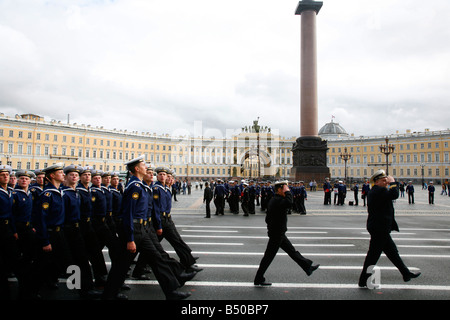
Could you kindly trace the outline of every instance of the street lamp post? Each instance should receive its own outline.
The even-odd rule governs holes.
[[[340,156],[344,162],[345,166],[344,174],[345,176],[345,181],[347,184],[347,161],[353,156],[347,151],[347,147],[345,147],[344,150],[345,151],[341,153]]]
[[[425,165],[426,164],[422,163],[419,165],[421,166],[421,170],[422,184],[422,190],[424,186],[424,169]]]
[[[387,136],[385,139],[386,144],[384,145],[380,145],[379,148],[381,153],[385,154],[386,158],[386,175],[389,175],[389,155],[394,152],[395,148],[395,146],[391,144],[389,144],[389,139]]]

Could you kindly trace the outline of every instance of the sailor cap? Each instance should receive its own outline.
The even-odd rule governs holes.
[[[16,177],[26,176],[30,178],[35,178],[36,176],[34,172],[30,170],[18,170],[16,173]]]
[[[45,174],[49,174],[56,171],[60,170],[64,170],[64,164],[62,163],[57,163],[55,164],[43,169],[43,171]]]
[[[142,155],[140,156],[125,163],[125,164],[127,167],[127,169],[131,168],[134,165],[140,162],[145,162],[145,155]]]
[[[83,167],[77,165],[73,165],[74,164],[64,167],[64,173],[67,174],[71,172],[76,172],[80,174],[83,170]]]
[[[166,167],[158,167],[155,169],[156,173],[164,172],[166,173],[170,173],[170,170]]]
[[[287,185],[288,183],[288,181],[286,180],[278,180],[280,181],[276,181],[274,184],[275,186],[280,185]]]
[[[11,176],[12,172],[12,167],[8,165],[0,165],[0,172],[8,172]]]
[[[382,178],[387,177],[386,172],[383,170],[381,169],[377,171],[371,176],[370,181],[370,183],[374,183],[377,180]]]

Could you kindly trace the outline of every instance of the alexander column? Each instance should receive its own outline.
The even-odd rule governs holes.
[[[329,170],[326,162],[327,142],[322,140],[318,135],[318,108],[317,73],[317,54],[316,31],[316,17],[322,7],[323,2],[308,0],[299,1],[295,14],[301,16],[301,76],[300,135],[293,147],[293,167],[291,177],[296,180],[302,180],[306,183],[312,180],[316,180],[319,184],[327,177],[329,177]]]

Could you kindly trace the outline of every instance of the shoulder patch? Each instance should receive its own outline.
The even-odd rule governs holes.
[[[132,199],[136,200],[139,199],[139,193],[135,192],[132,194]]]
[[[45,210],[47,210],[49,207],[49,203],[45,202],[42,204],[42,208]]]

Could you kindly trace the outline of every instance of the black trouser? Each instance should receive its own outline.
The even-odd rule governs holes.
[[[331,204],[331,192],[325,192],[324,199],[324,205],[327,205]]]
[[[182,239],[177,230],[175,225],[170,217],[169,218],[167,213],[161,217],[161,222],[163,231],[161,236],[158,236],[159,241],[162,241],[162,239],[166,239],[171,245],[174,249],[180,259],[180,263],[186,268],[188,268],[194,264],[195,264],[195,260],[191,253],[191,249]]]
[[[210,217],[211,210],[210,209],[210,204],[211,200],[206,200],[205,207],[206,205],[206,217]]]
[[[376,264],[380,257],[383,251],[389,259],[398,269],[401,273],[403,275],[407,274],[409,271],[399,255],[397,248],[389,233],[370,233],[371,235],[370,245],[364,262],[363,269],[361,274],[361,278],[367,277],[367,269],[368,267]]]
[[[113,264],[118,257],[118,250],[119,242],[116,234],[112,232],[108,225],[106,221],[106,217],[98,216],[93,216],[92,221],[92,225],[97,237],[100,248],[107,247],[110,258]]]
[[[10,225],[11,221],[9,220],[0,220],[0,300],[8,300],[12,299],[10,292],[9,284],[8,280],[8,276],[10,272],[14,272],[19,282],[19,288],[21,291],[23,283],[22,281],[23,277],[23,273],[21,269],[20,258],[20,253],[19,249],[17,245],[17,241],[14,237],[13,232]]]
[[[33,280],[35,280],[35,289],[38,290],[42,287],[44,283],[55,283],[58,281],[58,277],[66,274],[67,268],[71,263],[72,259],[66,239],[62,227],[52,227],[48,230],[49,240],[52,250],[48,252],[43,251],[42,246],[38,251],[38,255],[34,270]]]
[[[241,205],[243,211],[246,216],[249,214],[249,208],[248,201],[243,201]]]
[[[412,192],[408,192],[408,198],[409,204],[414,203],[414,193]]]
[[[155,276],[163,291],[166,295],[177,289],[180,285],[169,264],[163,257],[152,241],[144,225],[144,224],[134,223],[134,240],[136,247],[136,253],[132,253],[127,250],[127,241],[122,231],[123,226],[119,225],[118,228],[120,243],[119,258],[116,264],[112,264],[104,291],[104,299],[114,299],[117,295],[121,287],[124,282],[130,265],[138,252],[142,257],[150,266]]]
[[[267,197],[265,196],[261,196],[261,211],[262,211],[266,210],[267,204]]]
[[[249,214],[255,214],[255,197],[253,196],[249,196],[249,200],[248,207]]]
[[[223,215],[224,213],[224,206],[225,200],[223,196],[218,196],[214,199],[214,203],[216,207],[216,215]]]
[[[185,270],[184,266],[178,261],[170,257],[168,253],[164,249],[161,245],[156,234],[155,230],[151,221],[148,221],[145,225],[145,229],[153,244],[158,251],[161,255],[167,262],[180,283],[182,283],[182,280],[180,280],[179,275]],[[138,275],[144,274],[144,270],[148,263],[145,259],[145,256],[140,255],[137,260],[136,265],[133,271],[133,275],[140,276]]]
[[[338,205],[344,205],[345,199],[345,194],[343,192],[339,192],[338,195]]]
[[[232,194],[229,198],[229,202],[230,210],[233,214],[235,214],[239,213],[239,200],[237,196],[233,195]]]
[[[27,270],[31,266],[32,262],[36,260],[38,247],[37,244],[37,240],[36,233],[33,229],[30,223],[20,222],[16,222],[16,228],[18,235],[18,247],[20,252],[22,256],[21,260]]]
[[[305,202],[305,198],[303,196],[299,196],[298,199],[298,212],[301,214],[306,214]]]
[[[92,226],[91,221],[86,218],[82,218],[80,225],[80,230],[85,243],[88,256],[88,258],[91,264],[94,277],[101,285],[102,277],[106,276],[108,273],[103,253],[98,241],[97,236]]]
[[[255,282],[260,282],[265,280],[264,275],[266,271],[275,257],[280,247],[306,272],[312,264],[312,261],[308,259],[303,257],[293,246],[285,234],[277,235],[269,235],[269,239],[266,250],[262,259],[258,270],[255,277]]]
[[[80,228],[78,224],[72,224],[64,227],[64,232],[67,242],[69,248],[71,253],[72,261],[71,263],[78,266],[80,268],[81,276],[81,291],[86,292],[93,289],[93,280],[91,268],[89,263],[86,245],[82,236]]]
[[[429,192],[429,204],[434,204],[434,192]]]

